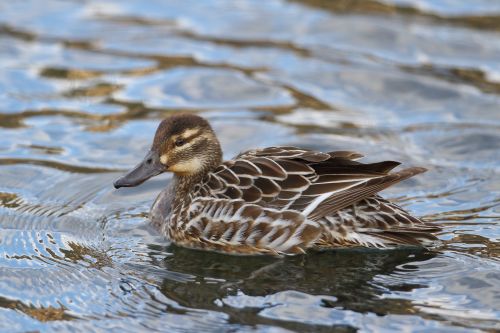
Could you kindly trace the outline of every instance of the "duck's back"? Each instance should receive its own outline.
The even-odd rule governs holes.
[[[325,153],[291,147],[271,147],[246,152],[223,164],[213,172],[208,174],[204,181],[195,188],[193,201],[187,216],[189,220],[185,226],[194,236],[228,247],[244,246],[250,248],[280,253],[292,253],[301,252],[310,247],[323,248],[353,246],[366,246],[385,247],[403,244],[414,245],[426,244],[436,238],[431,233],[440,229],[411,216],[401,208],[378,196],[378,192],[398,182],[425,171],[425,169],[416,167],[388,173],[401,163],[390,161],[368,164],[356,162],[362,155],[353,152],[343,151]]]

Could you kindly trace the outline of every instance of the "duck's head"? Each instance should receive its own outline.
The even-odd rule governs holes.
[[[155,176],[168,171],[182,177],[199,175],[207,172],[217,167],[221,162],[222,154],[219,142],[209,123],[201,117],[193,114],[182,114],[175,115],[163,120],[156,131],[152,146],[142,162],[141,162],[126,174],[114,182],[115,188],[126,187],[131,187],[139,185],[148,179]]]

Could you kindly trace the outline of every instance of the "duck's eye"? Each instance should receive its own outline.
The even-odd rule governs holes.
[[[176,140],[175,143],[176,146],[179,147],[185,144],[187,142],[183,139],[180,138]]]

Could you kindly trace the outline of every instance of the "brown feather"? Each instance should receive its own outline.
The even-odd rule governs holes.
[[[242,218],[246,218],[251,220],[255,220],[259,216],[262,214],[263,208],[259,206],[255,205],[247,205],[243,207],[242,207],[240,211],[240,215]]]
[[[236,174],[243,175],[248,175],[254,177],[260,176],[262,173],[254,164],[248,161],[241,159],[235,161],[234,166],[230,167]]]
[[[243,192],[242,199],[246,201],[251,203],[260,201],[262,197],[262,191],[258,188],[256,186],[252,186],[249,188],[244,190]]]
[[[229,186],[225,192],[223,193],[231,199],[238,199],[242,197],[242,191],[238,188],[234,186]]]
[[[333,151],[327,153],[333,158],[345,158],[351,160],[355,160],[364,157],[363,155],[356,152],[350,151]]]
[[[210,174],[208,183],[207,184],[211,189],[217,191],[222,189],[223,185],[219,178],[212,174]]]
[[[287,175],[286,171],[277,163],[271,159],[266,157],[260,157],[250,160],[258,167],[259,167],[262,172],[262,175],[266,177],[274,178],[279,179],[284,179],[288,176]]]
[[[278,197],[278,199],[290,199],[297,196],[299,193],[295,191],[281,191]]]
[[[309,185],[308,189],[303,192],[302,193],[303,196],[317,196],[326,193],[334,191],[342,191],[343,189],[347,189],[348,187],[356,184],[360,182],[358,181],[354,181],[352,182],[330,183],[313,183],[310,187]]]
[[[362,164],[362,163],[345,159],[340,159],[334,158],[327,161],[320,163],[311,164],[310,166],[319,174],[335,173],[350,174],[355,174],[380,175],[385,175],[389,171],[394,168],[400,164],[399,162],[388,161],[376,163],[368,164]]]
[[[376,178],[354,188],[333,195],[321,203],[308,217],[312,219],[317,219],[351,205],[365,198],[369,197],[394,184],[417,174],[425,172],[426,168],[412,167],[380,178]]]
[[[298,161],[281,159],[277,159],[276,161],[282,168],[286,170],[289,176],[291,175],[298,174],[309,174],[314,172],[314,169],[313,169],[306,164]]]
[[[328,160],[330,157],[331,156],[325,153],[312,151],[308,151],[300,155],[298,158],[309,162],[322,162]]]
[[[292,190],[297,191],[301,191],[307,188],[310,184],[310,183],[304,176],[300,175],[289,175],[286,179],[282,181],[278,181],[277,184],[284,190],[288,191]]]
[[[224,168],[224,169],[216,173],[218,176],[225,180],[228,184],[237,185],[239,184],[239,179],[234,172],[227,168]]]
[[[365,179],[366,180],[373,178],[379,177],[379,175],[356,174],[323,174],[319,176],[319,177],[316,181],[316,183],[320,183],[341,182],[346,182]]]
[[[281,189],[281,188],[277,183],[270,179],[266,178],[259,178],[254,181],[254,185],[259,188],[262,192],[263,197],[264,196],[271,196],[275,197],[276,196],[280,193]]]
[[[243,176],[239,176],[239,187],[242,189],[246,189],[252,186],[253,185],[253,181],[252,178],[250,178]]]

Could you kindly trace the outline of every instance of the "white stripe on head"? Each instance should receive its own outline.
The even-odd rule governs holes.
[[[202,130],[199,128],[194,128],[190,129],[187,129],[180,134],[180,138],[181,137],[184,139],[190,138],[190,137],[194,136],[200,132]]]

